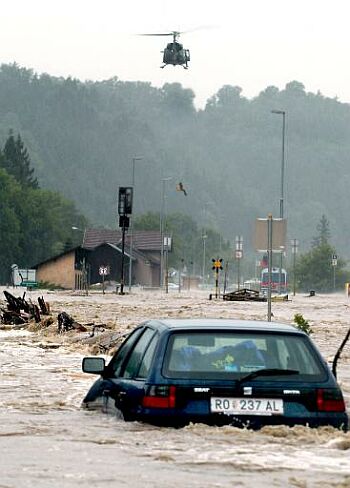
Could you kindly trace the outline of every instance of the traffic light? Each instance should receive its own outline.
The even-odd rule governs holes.
[[[131,187],[119,187],[118,206],[118,214],[121,215],[130,215],[132,214],[133,192],[133,188]]]

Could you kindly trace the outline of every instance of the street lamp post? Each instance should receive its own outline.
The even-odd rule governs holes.
[[[240,274],[240,260],[242,259],[243,255],[243,236],[240,235],[235,237],[235,256],[237,263],[237,289],[240,290],[240,283],[241,279]]]
[[[131,291],[132,281],[132,270],[133,248],[133,222],[131,219],[131,223],[129,233],[130,238],[129,241],[130,252],[129,265],[129,292]],[[134,190],[134,196],[135,194],[135,162],[143,159],[140,157],[135,157],[133,158],[132,159],[132,186]]]
[[[205,281],[206,261],[206,240],[208,236],[206,232],[208,216],[207,213],[207,207],[213,202],[209,201],[205,201],[207,202],[204,202],[202,210],[203,214],[203,224],[202,231],[203,251],[202,274],[202,282],[204,285]]]
[[[293,296],[295,296],[296,292],[296,276],[295,272],[296,266],[296,255],[298,251],[299,241],[295,238],[291,240],[292,251],[293,257]]]
[[[284,217],[284,184],[285,162],[285,126],[286,112],[282,110],[272,110],[271,113],[275,114],[282,115],[282,143],[281,166],[281,174],[280,197],[280,218],[283,219]],[[280,256],[279,279],[279,293],[281,293],[281,280],[282,274],[283,254],[281,250]]]
[[[338,258],[337,255],[333,254],[332,257],[331,263],[333,268],[333,289],[335,292],[336,286],[336,270],[337,262]]]
[[[204,233],[202,234],[203,246],[203,257],[202,272],[202,276],[203,284],[205,283],[205,279],[206,257],[206,240],[208,236]]]
[[[82,232],[83,235],[82,240],[82,246],[84,243],[85,236],[86,230],[87,229],[80,229],[79,227],[75,226],[71,226],[71,229],[74,231]]]
[[[273,221],[272,214],[269,214],[268,217],[267,222],[268,226],[267,228],[268,232],[267,239],[267,244],[268,250],[267,248],[268,262],[268,322],[271,322],[272,313],[271,310],[271,296],[272,274],[272,249],[273,227]]]
[[[161,190],[161,202],[160,223],[161,245],[161,249],[160,272],[160,287],[163,288],[164,284],[164,249],[165,251],[164,245],[165,223],[165,186],[166,182],[171,180],[173,178],[171,177],[161,178],[162,187]]]

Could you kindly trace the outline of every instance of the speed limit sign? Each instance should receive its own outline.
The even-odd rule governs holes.
[[[102,276],[107,276],[109,273],[109,267],[107,266],[100,266],[99,269],[99,275]]]

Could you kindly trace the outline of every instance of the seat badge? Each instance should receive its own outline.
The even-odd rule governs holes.
[[[243,390],[243,394],[246,395],[252,395],[252,387],[244,387]]]

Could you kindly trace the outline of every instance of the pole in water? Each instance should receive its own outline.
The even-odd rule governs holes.
[[[269,214],[268,217],[267,221],[268,225],[268,240],[267,238],[268,244],[268,296],[268,322],[271,322],[271,291],[272,269],[272,222],[273,224],[272,214]]]

